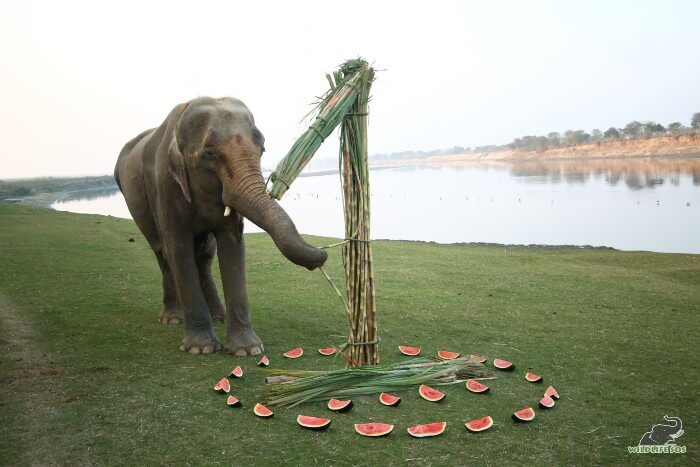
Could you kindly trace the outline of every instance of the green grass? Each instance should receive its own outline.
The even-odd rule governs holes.
[[[321,403],[277,410],[274,419],[260,420],[251,413],[263,376],[254,359],[222,355],[192,356],[178,351],[183,327],[159,325],[160,279],[156,261],[134,224],[127,220],[0,204],[0,348],[0,464],[225,464],[248,465],[298,464],[341,465],[417,464],[429,465],[606,464],[691,464],[700,461],[698,351],[700,331],[700,256],[571,249],[551,250],[378,241],[373,243],[382,363],[400,361],[397,344],[418,345],[429,355],[441,348],[510,359],[518,366],[514,374],[499,374],[489,395],[471,395],[461,386],[447,387],[447,401],[437,405],[419,399],[415,391],[406,391],[398,409],[380,406],[374,398],[360,398],[351,412],[332,416],[333,424],[328,432],[309,432],[295,426],[296,414],[329,415]],[[317,271],[309,272],[286,261],[265,234],[247,235],[249,292],[256,328],[275,367],[329,370],[343,365],[340,360],[318,355],[314,349],[341,341],[348,328],[337,296]],[[686,431],[677,444],[687,446],[687,454],[630,456],[626,450],[666,414],[681,416]],[[554,410],[540,411],[534,423],[516,426],[510,419],[511,411],[536,402],[549,383],[563,395]],[[246,404],[242,410],[228,409],[212,385],[238,363],[244,367],[244,379],[233,381],[233,391]],[[387,438],[367,439],[354,434],[352,423],[372,420],[397,424],[394,432]],[[406,435],[406,426],[446,419],[449,429],[440,438],[417,440]],[[497,424],[490,431],[477,435],[466,433],[463,422],[490,414]],[[343,274],[339,251],[334,251],[326,268],[339,286]],[[295,361],[283,359],[280,353],[298,345],[305,347],[306,355]],[[544,386],[524,382],[523,373],[529,370],[545,376]],[[312,244],[329,244],[332,240],[308,236]]]

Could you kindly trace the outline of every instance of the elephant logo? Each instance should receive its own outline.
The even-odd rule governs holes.
[[[641,446],[651,446],[674,445],[677,438],[683,435],[682,422],[680,418],[676,417],[670,417],[665,414],[664,419],[670,424],[654,424],[650,431],[646,432],[641,438],[638,445]]]

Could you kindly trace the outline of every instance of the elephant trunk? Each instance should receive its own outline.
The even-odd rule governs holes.
[[[327,251],[311,246],[303,240],[289,216],[279,204],[265,192],[265,185],[259,167],[254,166],[249,168],[241,168],[223,183],[223,200],[226,206],[230,206],[261,228],[270,234],[278,249],[292,262],[311,270],[323,265],[327,258]]]
[[[673,427],[676,428],[681,429],[682,427],[682,421],[677,417],[670,417],[666,415],[665,414],[664,419],[667,421],[672,422],[674,423]]]

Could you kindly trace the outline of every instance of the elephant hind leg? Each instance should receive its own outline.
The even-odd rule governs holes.
[[[216,253],[216,240],[212,233],[199,235],[194,239],[195,245],[195,256],[201,288],[213,322],[225,322],[225,308],[220,300],[216,286],[212,276],[211,269],[213,258]]]
[[[177,296],[177,291],[172,272],[161,251],[155,253],[159,265],[162,273],[163,303],[163,309],[160,314],[159,321],[163,324],[180,324],[184,323],[184,315]]]

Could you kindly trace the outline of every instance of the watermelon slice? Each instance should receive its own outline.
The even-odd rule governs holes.
[[[438,402],[444,399],[446,396],[445,394],[435,389],[425,385],[421,385],[419,388],[419,392],[420,396],[426,400],[433,402]]]
[[[394,429],[394,425],[382,423],[363,423],[361,424],[355,424],[354,426],[357,433],[363,436],[372,437],[378,437],[387,435]]]
[[[321,355],[328,356],[332,355],[336,353],[336,348],[332,346],[331,347],[323,348],[319,348],[318,351]]]
[[[409,356],[416,356],[420,354],[421,350],[420,348],[415,347],[403,346],[399,346],[399,349],[402,354]]]
[[[239,366],[235,366],[237,367],[233,368],[229,376],[231,377],[240,378],[243,376],[243,371],[241,367]]]
[[[214,387],[214,390],[218,392],[223,394],[226,393],[226,394],[230,392],[230,384],[227,378],[223,378],[216,383]]]
[[[487,416],[482,418],[476,419],[466,423],[465,425],[468,430],[472,432],[479,432],[484,431],[490,428],[493,424],[493,419],[489,416]]]
[[[559,395],[557,391],[553,386],[549,386],[545,392],[544,396],[552,397],[554,399],[559,399],[560,396]]]
[[[259,360],[258,365],[258,366],[262,367],[266,367],[269,366],[270,362],[269,358],[265,356],[264,356]]]
[[[512,414],[512,418],[517,422],[528,422],[534,420],[535,416],[535,412],[531,407],[527,407],[517,411]]]
[[[227,399],[227,405],[230,407],[239,407],[242,405],[239,399],[232,395],[229,395]]]
[[[264,418],[268,418],[273,416],[274,415],[272,411],[263,405],[259,403],[255,403],[257,404],[254,407],[254,414],[259,417]]]
[[[548,396],[544,396],[544,397],[540,399],[539,404],[540,407],[544,409],[548,409],[554,407],[555,403],[554,399],[552,397]]]
[[[532,383],[542,383],[543,379],[541,376],[531,373],[527,372],[529,373],[526,373],[525,378],[526,380]]]
[[[414,437],[420,438],[425,437],[431,437],[436,436],[441,434],[445,431],[446,427],[446,422],[435,422],[427,424],[414,426],[408,428],[407,430],[410,435]]]
[[[442,359],[447,360],[455,359],[459,357],[460,353],[456,352],[452,352],[443,350],[439,350],[438,352],[438,356]]]
[[[298,415],[297,419],[297,423],[301,426],[307,429],[316,430],[324,430],[328,428],[331,424],[331,420],[326,418],[322,418],[302,415]]]
[[[489,387],[475,380],[471,379],[469,379],[466,383],[466,388],[470,391],[474,393],[485,393],[489,391],[490,389]]]
[[[487,357],[485,356],[481,356],[473,354],[471,356],[470,354],[470,359],[479,363],[481,363],[483,364],[487,362]]]
[[[284,353],[283,356],[287,358],[294,359],[301,357],[303,354],[303,350],[300,346],[296,348],[292,349]]]
[[[388,406],[392,406],[394,407],[399,405],[401,401],[401,398],[397,396],[382,392],[380,395],[379,399],[381,404]]]
[[[515,369],[515,365],[512,363],[506,360],[500,359],[494,359],[493,363],[496,368],[505,371],[512,371]]]
[[[339,400],[333,398],[329,400],[327,405],[330,410],[337,412],[346,412],[350,410],[354,405],[351,400]]]

